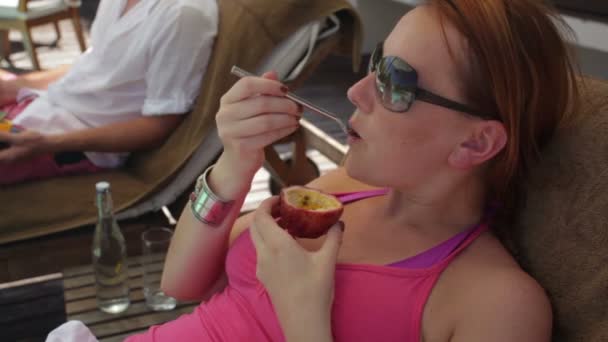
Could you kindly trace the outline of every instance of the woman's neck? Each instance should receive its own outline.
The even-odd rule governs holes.
[[[406,227],[427,234],[451,235],[464,230],[479,222],[483,215],[485,204],[485,185],[478,177],[472,177],[449,185],[433,186],[426,185],[422,188],[408,189],[391,189],[379,213],[395,227]]]

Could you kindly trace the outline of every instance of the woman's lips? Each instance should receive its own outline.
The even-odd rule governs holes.
[[[351,137],[359,139],[361,138],[357,132],[351,127],[349,127],[348,130],[348,136]]]
[[[348,144],[350,145],[356,142],[361,140],[361,136],[351,127],[349,126],[348,130],[347,143]]]

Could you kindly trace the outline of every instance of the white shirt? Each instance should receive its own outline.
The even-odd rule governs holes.
[[[50,85],[47,92],[36,92],[41,96],[33,102],[14,121],[27,128],[50,134],[61,133],[105,125],[144,116],[185,113],[193,106],[209,59],[218,25],[218,12],[216,0],[142,0],[120,17],[127,0],[101,0],[91,31],[90,48],[78,58],[65,76],[58,81]],[[86,152],[87,157],[96,165],[102,167],[118,167],[126,160],[128,153],[98,153]]]

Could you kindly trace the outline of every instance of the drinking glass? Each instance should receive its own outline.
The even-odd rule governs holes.
[[[177,303],[176,299],[165,294],[160,287],[160,283],[165,259],[171,240],[173,233],[171,229],[163,227],[156,227],[146,230],[142,235],[142,248],[143,290],[147,306],[154,311],[164,311],[174,309]]]

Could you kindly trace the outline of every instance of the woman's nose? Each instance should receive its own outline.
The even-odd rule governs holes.
[[[351,103],[352,103],[358,108],[360,112],[369,113],[373,110],[375,98],[374,86],[375,78],[374,73],[370,73],[361,79],[349,88],[347,92],[347,96]]]

